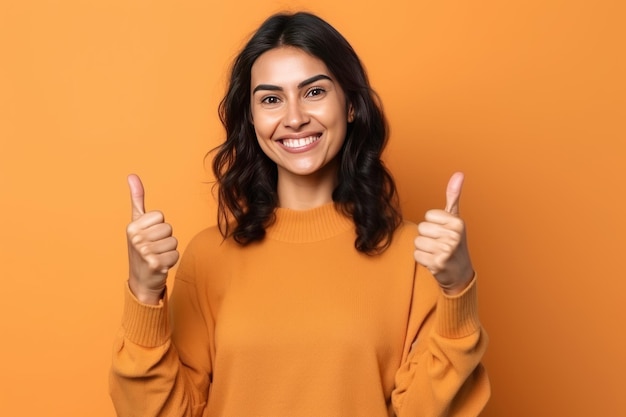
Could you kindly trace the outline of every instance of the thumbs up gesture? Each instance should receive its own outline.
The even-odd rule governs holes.
[[[459,201],[464,178],[463,173],[457,172],[450,179],[447,187],[446,198],[446,206],[444,210],[429,210],[425,216],[425,221],[418,225],[419,236],[415,240],[415,249],[414,256],[416,261],[427,268],[434,276],[440,285],[447,294],[453,295],[461,292],[473,278],[474,273],[467,246],[464,221],[459,217]]]
[[[144,189],[140,178],[135,175],[129,175],[128,180],[131,195],[132,213],[131,223],[127,227],[128,252],[129,260],[129,285],[130,289],[139,301],[146,304],[158,304],[163,295],[165,289],[168,270],[175,265],[179,257],[176,238],[172,234],[172,226],[165,222],[163,214],[158,211],[145,212],[144,203]]]

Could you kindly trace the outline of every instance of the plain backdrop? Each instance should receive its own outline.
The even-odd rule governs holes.
[[[144,179],[147,209],[162,209],[184,249],[194,233],[215,223],[215,205],[204,155],[224,138],[216,113],[231,60],[253,30],[273,11],[309,9],[326,19],[348,38],[362,59],[388,114],[392,136],[384,158],[398,180],[404,216],[418,223],[427,209],[444,207],[446,182],[453,171],[466,172],[460,212],[467,222],[471,252],[479,275],[481,318],[491,337],[485,361],[494,391],[484,416],[626,416],[626,398],[623,393],[626,370],[625,295],[626,88],[625,11],[624,1],[490,0],[282,1],[2,0],[0,7],[0,263],[3,273],[0,301],[0,416],[114,416],[107,383],[112,343],[120,323],[123,290],[127,276],[125,228],[131,214],[126,175],[134,171]]]

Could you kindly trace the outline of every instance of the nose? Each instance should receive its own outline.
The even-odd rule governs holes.
[[[290,101],[286,107],[286,111],[283,123],[285,127],[289,127],[296,130],[307,124],[309,121],[309,117],[305,109],[302,108],[302,103],[295,101]]]

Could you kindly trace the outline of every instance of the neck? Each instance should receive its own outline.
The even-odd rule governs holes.
[[[338,168],[336,159],[313,174],[304,176],[298,175],[279,169],[278,176],[277,190],[280,207],[296,210],[305,210],[317,207],[332,202],[332,193],[336,185],[336,177]]]

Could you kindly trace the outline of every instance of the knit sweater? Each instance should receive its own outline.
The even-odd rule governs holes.
[[[390,247],[380,255],[368,256],[354,249],[354,223],[329,204],[303,212],[280,208],[263,241],[242,246],[230,239],[224,240],[215,226],[200,232],[188,245],[177,272],[171,298],[165,297],[159,306],[141,305],[127,288],[120,334],[115,343],[110,385],[112,399],[119,416],[290,417],[477,416],[490,395],[488,379],[480,363],[487,341],[478,318],[475,278],[462,294],[446,297],[431,274],[412,259],[417,226],[405,221],[395,233]]]

